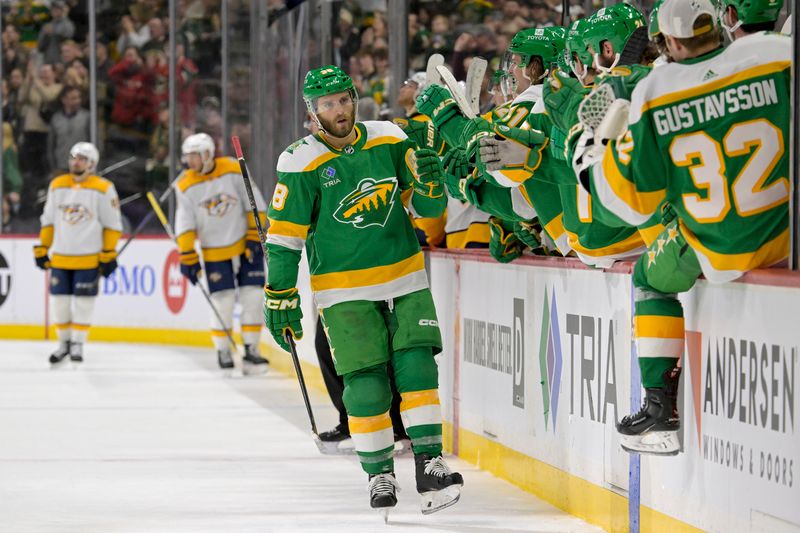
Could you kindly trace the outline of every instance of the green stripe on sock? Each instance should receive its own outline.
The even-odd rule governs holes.
[[[357,451],[358,456],[363,470],[369,474],[377,474],[389,472],[393,472],[394,468],[393,460],[394,444],[392,446],[375,452],[363,452]]]
[[[664,387],[663,374],[667,371],[672,369],[678,364],[678,359],[670,357],[649,357],[647,358],[639,358],[638,360],[641,376],[642,385],[646,388]]]
[[[415,454],[426,453],[433,455],[439,455],[442,451],[442,444],[441,440],[442,432],[442,428],[441,424],[429,424],[427,425],[411,426],[406,429],[412,443],[412,449]]]
[[[639,301],[635,302],[635,316],[643,316],[647,315],[656,316],[683,317],[683,309],[679,300],[670,298],[663,299],[652,299]]]

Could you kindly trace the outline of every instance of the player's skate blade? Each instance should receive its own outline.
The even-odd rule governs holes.
[[[397,505],[397,498],[396,493],[399,488],[397,482],[393,473],[381,473],[383,474],[371,475],[368,488],[370,495],[370,506],[378,511],[384,520],[384,523],[388,522],[389,511]]]
[[[677,455],[680,451],[680,443],[678,437],[677,431],[653,431],[638,435],[626,435],[620,434],[620,442],[623,449],[632,453],[671,456]]]
[[[319,437],[314,436],[314,440],[320,452],[325,455],[353,455],[355,452],[354,444],[351,437],[338,442],[326,441],[321,440]]]
[[[70,346],[69,342],[64,343],[58,349],[49,356],[49,363],[54,367],[60,366],[59,363],[63,362],[68,355],[70,350]]]
[[[453,505],[459,500],[461,487],[463,486],[463,478],[460,473],[451,471],[448,465],[441,456],[432,456],[428,454],[420,454],[415,456],[416,477],[417,492],[421,495],[421,513],[430,514],[437,512]]]
[[[427,515],[437,512],[452,506],[459,501],[462,485],[452,485],[444,489],[422,493],[420,501],[422,514]]]

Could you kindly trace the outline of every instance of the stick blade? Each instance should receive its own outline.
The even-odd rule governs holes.
[[[466,97],[473,112],[477,115],[480,111],[480,99],[482,84],[488,65],[487,60],[481,57],[474,57],[469,67],[465,81],[466,85]]]
[[[441,65],[436,67],[443,82],[449,90],[462,113],[466,117],[470,119],[476,118],[477,114],[473,112],[471,107],[465,95],[451,71],[444,65]]]
[[[442,80],[437,69],[437,67],[444,65],[444,57],[440,54],[437,53],[430,56],[427,63],[426,72],[426,85],[442,85]]]

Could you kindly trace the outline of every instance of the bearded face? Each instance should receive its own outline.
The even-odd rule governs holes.
[[[317,118],[325,132],[332,136],[342,138],[347,137],[352,130],[355,124],[355,102],[350,91],[320,97],[315,104]]]

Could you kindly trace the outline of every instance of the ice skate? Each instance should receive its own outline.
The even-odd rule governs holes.
[[[70,345],[70,353],[69,351],[70,360],[74,368],[78,368],[83,361],[83,343],[71,342]]]
[[[415,456],[417,490],[421,497],[421,510],[423,514],[431,514],[453,505],[460,499],[460,491],[463,485],[463,478],[460,473],[452,472],[440,454],[434,457],[428,454],[420,454]]]
[[[60,343],[59,347],[49,356],[49,361],[51,365],[56,365],[61,362],[69,355],[70,349],[70,341],[66,341],[61,343]]]
[[[680,369],[676,369],[666,372],[664,377],[666,385],[662,388],[647,388],[645,398],[642,408],[637,413],[626,416],[617,424],[617,430],[620,436],[622,448],[629,452],[636,453],[658,455],[677,455],[680,450],[680,443],[678,437],[678,431],[680,427],[680,421],[677,409],[677,391]]]
[[[355,453],[354,443],[346,426],[341,424],[334,429],[320,433],[316,442],[321,453],[331,455],[349,455]]]
[[[234,362],[231,353],[229,349],[222,350],[217,350],[218,364],[221,369],[234,369]]]
[[[245,354],[243,358],[243,366],[244,374],[249,375],[267,373],[269,361],[261,355],[258,346],[254,344],[244,344]]]
[[[400,488],[393,473],[381,473],[383,474],[370,475],[368,488],[370,495],[370,506],[378,511],[383,518],[385,524],[388,520],[389,511],[397,505],[397,498],[396,493]]]

